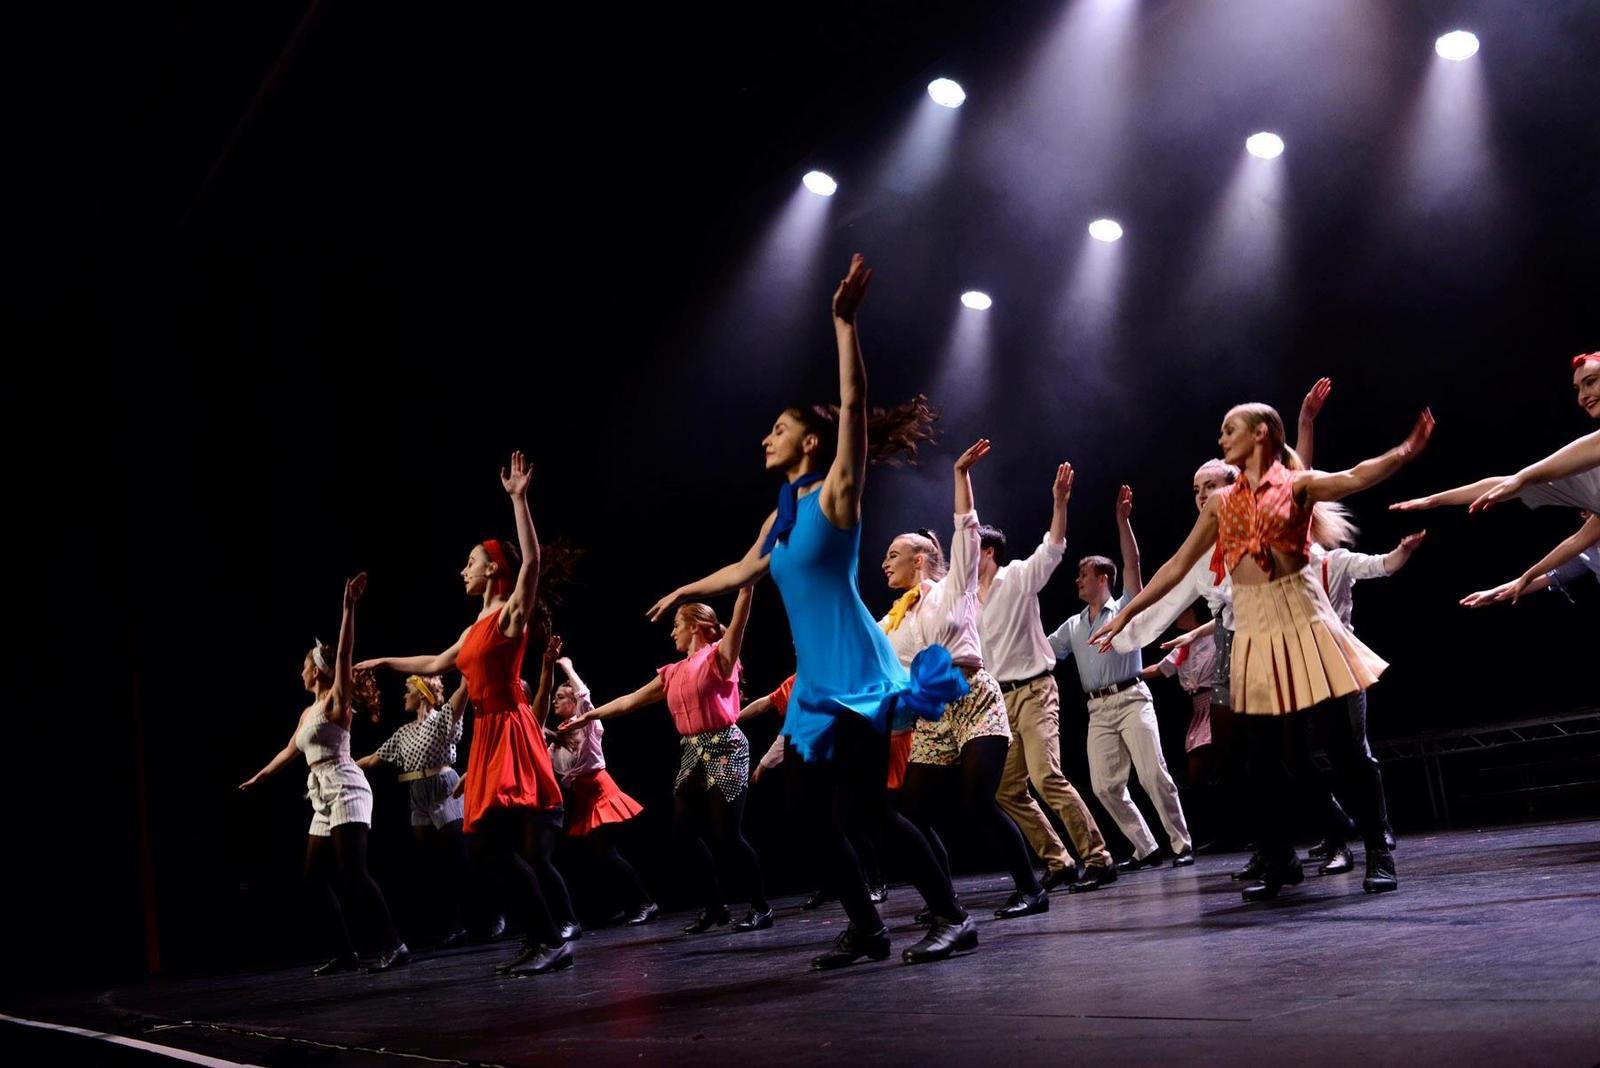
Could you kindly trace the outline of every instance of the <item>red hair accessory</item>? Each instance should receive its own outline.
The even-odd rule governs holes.
[[[487,539],[480,544],[492,563],[496,565],[498,570],[493,580],[497,585],[502,584],[508,585],[512,582],[509,572],[509,563],[506,555],[498,539]]]
[[[1590,353],[1580,354],[1572,358],[1571,366],[1575,370],[1585,361],[1592,360],[1600,362],[1600,351]]]

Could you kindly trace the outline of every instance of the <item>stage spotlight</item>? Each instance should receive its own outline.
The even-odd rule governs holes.
[[[828,197],[833,196],[837,189],[837,183],[832,177],[820,171],[813,170],[805,174],[802,179],[804,186],[811,192],[819,196]]]
[[[987,310],[992,307],[992,300],[988,294],[974,290],[963,293],[960,298],[962,304],[967,308],[980,311]]]
[[[1259,132],[1250,136],[1246,141],[1246,149],[1251,155],[1264,159],[1272,159],[1281,155],[1284,150],[1284,142],[1278,135],[1268,132]]]
[[[1123,236],[1123,229],[1119,223],[1111,219],[1103,218],[1095,220],[1089,224],[1088,231],[1091,236],[1097,240],[1105,242],[1115,242]]]
[[[929,83],[927,90],[930,97],[935,103],[941,106],[952,109],[960,107],[966,99],[966,95],[962,87],[955,81],[945,78],[939,78]]]
[[[1475,35],[1467,31],[1457,30],[1439,37],[1436,42],[1436,52],[1442,58],[1453,61],[1464,61],[1477,53],[1479,49],[1479,41]]]

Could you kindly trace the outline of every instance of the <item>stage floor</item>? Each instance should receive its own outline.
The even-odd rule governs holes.
[[[6,1004],[13,1017],[95,1029],[231,1061],[258,1064],[758,1064],[774,1062],[893,1064],[1229,1063],[1234,1064],[1528,1064],[1590,1066],[1600,1062],[1600,824],[1599,820],[1403,838],[1397,853],[1401,891],[1372,898],[1361,893],[1359,873],[1308,881],[1273,904],[1244,906],[1228,874],[1243,858],[1211,855],[1189,869],[1140,872],[1094,894],[1055,893],[1049,914],[1006,922],[989,918],[1008,888],[1000,875],[961,880],[963,899],[980,921],[980,949],[949,962],[912,968],[898,963],[898,951],[916,940],[914,891],[896,886],[886,907],[896,957],[824,975],[807,967],[844,924],[837,907],[802,913],[795,898],[780,901],[775,929],[746,935],[682,936],[677,915],[640,929],[590,931],[579,941],[577,966],[555,976],[502,980],[489,971],[513,946],[503,943],[422,959],[397,974],[310,979],[304,968],[168,981]],[[85,1038],[2,1023],[0,1049],[7,1063],[158,1064],[158,1057]]]

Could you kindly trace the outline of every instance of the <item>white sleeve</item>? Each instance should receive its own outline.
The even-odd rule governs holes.
[[[1177,650],[1172,650],[1159,662],[1157,666],[1161,674],[1166,677],[1170,677],[1177,674],[1179,669],[1176,660]]]
[[[1014,565],[1014,571],[1024,587],[1030,595],[1037,595],[1047,583],[1063,559],[1066,549],[1065,540],[1058,546],[1051,545],[1048,532],[1039,545],[1030,556]]]
[[[1385,564],[1386,555],[1346,552],[1346,566],[1350,578],[1355,581],[1386,577],[1390,576]]]
[[[779,734],[766,752],[759,761],[759,766],[769,770],[782,763],[786,754],[786,743],[783,735]]]
[[[944,587],[950,604],[954,604],[964,597],[976,597],[978,587],[979,521],[975,511],[954,515],[954,533],[952,539],[948,572],[939,584]]]
[[[1143,648],[1161,635],[1185,609],[1201,598],[1202,592],[1210,582],[1210,558],[1209,554],[1198,561],[1167,594],[1134,617],[1114,639],[1112,645],[1116,652],[1127,654]]]

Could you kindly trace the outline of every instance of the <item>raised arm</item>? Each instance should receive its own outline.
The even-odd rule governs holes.
[[[1092,635],[1090,641],[1098,645],[1102,652],[1108,651],[1114,638],[1137,614],[1169,592],[1216,543],[1218,525],[1217,512],[1222,497],[1214,494],[1207,502],[1190,533],[1173,557],[1161,566],[1153,577],[1111,620]]]
[[[1318,379],[1303,400],[1298,419],[1297,430],[1297,437],[1294,448],[1307,468],[1313,467],[1314,424],[1315,420],[1331,390],[1331,378],[1324,377]]]
[[[697,581],[680,587],[658,601],[646,614],[651,621],[660,621],[680,603],[690,600],[705,600],[755,584],[768,574],[771,555],[763,555],[761,550],[778,514],[774,510],[764,522],[758,535],[743,558],[712,573]]]
[[[538,688],[532,704],[536,716],[542,721],[549,707],[554,664],[561,652],[562,640],[558,635],[551,634],[548,639],[541,661],[541,667]]]
[[[512,502],[522,562],[501,621],[502,631],[512,638],[520,634],[536,603],[540,563],[540,547],[527,499],[527,493],[532,471],[523,454],[518,450],[512,454],[509,468],[501,471],[500,477],[504,488]]]
[[[561,670],[566,680],[573,688],[576,693],[581,694],[588,692],[589,688],[576,671],[571,658],[563,655],[557,657],[555,663]]]
[[[954,497],[955,525],[950,546],[949,568],[941,581],[952,597],[977,594],[980,544],[970,473],[971,467],[990,452],[989,439],[979,439],[957,459],[954,466]]]
[[[753,593],[753,587],[745,587],[740,590],[736,599],[729,624],[719,642],[717,655],[721,672],[724,677],[730,675],[739,659],[749,618]]]
[[[330,720],[348,728],[351,718],[349,702],[353,689],[353,650],[355,639],[355,607],[365,590],[367,583],[367,573],[361,572],[348,580],[344,590],[341,621],[337,643],[333,685],[327,715]]]
[[[629,713],[665,699],[665,689],[662,677],[658,674],[648,683],[631,693],[600,706],[576,714],[558,726],[558,733],[565,734],[593,720],[611,718]]]
[[[414,674],[426,676],[443,674],[454,669],[465,635],[465,631],[449,649],[439,654],[402,657],[383,657],[364,660],[355,664],[355,670],[362,671],[383,668],[407,674]]]
[[[462,676],[455,690],[447,701],[453,719],[459,721],[463,716],[469,703],[469,691],[465,677]]]
[[[1141,563],[1138,547],[1131,525],[1131,513],[1133,502],[1131,487],[1123,484],[1119,489],[1116,507],[1116,517],[1122,561],[1124,596],[1137,595],[1143,587]]]
[[[1051,545],[1064,547],[1066,543],[1067,523],[1067,511],[1074,479],[1074,472],[1070,463],[1064,461],[1058,467],[1052,486],[1052,513],[1049,531],[1049,540]]]
[[[1308,503],[1319,501],[1335,501],[1370,487],[1388,478],[1418,455],[1427,444],[1435,425],[1431,411],[1424,409],[1405,441],[1380,456],[1366,460],[1344,471],[1332,473],[1306,471],[1296,472],[1294,487],[1296,495]]]
[[[838,441],[834,459],[821,490],[823,495],[819,502],[825,515],[834,526],[844,529],[858,524],[867,463],[868,422],[866,373],[857,330],[856,318],[873,274],[858,252],[852,256],[847,273],[836,288],[832,301],[832,315],[839,360],[839,406]]]
[[[1468,511],[1476,512],[1514,498],[1530,486],[1579,473],[1600,466],[1600,431],[1596,431],[1577,439],[1541,460],[1502,480],[1472,502]]]

